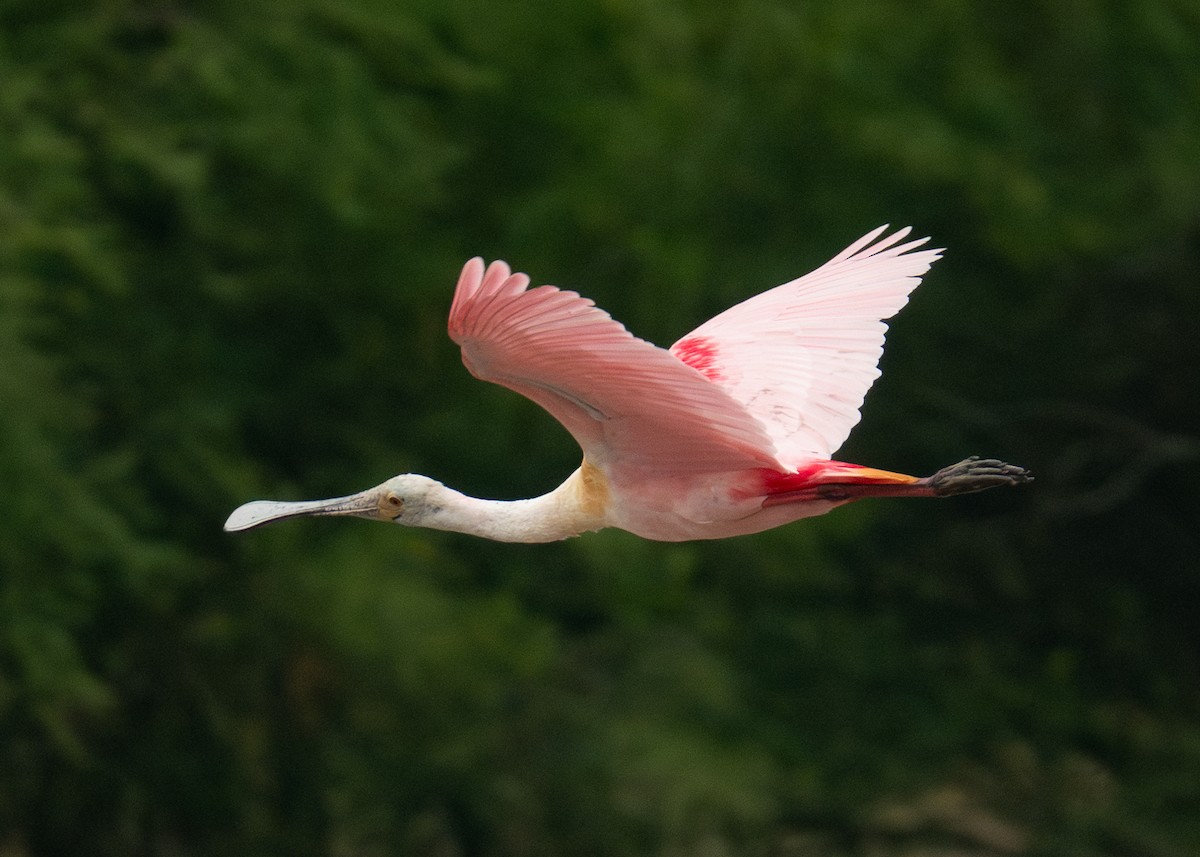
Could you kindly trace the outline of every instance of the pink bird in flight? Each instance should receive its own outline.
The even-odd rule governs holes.
[[[831,460],[858,420],[865,394],[878,375],[887,319],[899,311],[941,251],[921,248],[928,239],[905,241],[908,228],[883,237],[883,226],[864,236],[814,272],[744,301],[703,324],[667,350],[635,337],[587,298],[549,285],[529,289],[530,279],[501,261],[468,260],[459,278],[449,318],[449,334],[461,347],[464,364],[475,377],[508,387],[544,407],[572,434],[583,450],[583,464],[557,488],[538,498],[510,501],[472,498],[420,474],[401,474],[371,489],[341,498],[302,502],[254,501],[235,509],[224,526],[231,532],[286,518],[314,515],[346,515],[464,533],[508,542],[548,542],[607,527],[621,528],[648,539],[668,541],[721,538],[764,531],[865,497],[943,497],[1025,482],[1031,478],[1023,468],[990,459],[970,458],[922,478]]]

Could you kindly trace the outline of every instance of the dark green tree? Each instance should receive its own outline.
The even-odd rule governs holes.
[[[1200,775],[1200,568],[1195,325],[1200,317],[1200,20],[1178,2],[792,4],[776,0],[585,4],[299,0],[294,3],[64,2],[0,2],[0,686],[0,854],[909,854],[1176,855],[1200,846],[1194,787]],[[933,504],[868,502],[760,537],[665,546],[609,531],[550,546],[511,546],[345,521],[309,521],[230,538],[219,531],[225,513],[251,496],[334,496],[412,469],[483,496],[524,497],[554,486],[578,461],[573,441],[532,403],[469,379],[443,329],[455,274],[467,256],[502,257],[537,278],[582,291],[646,338],[665,344],[727,305],[812,268],[860,234],[884,221],[910,222],[950,250],[894,323],[880,381],[842,458],[917,473],[977,451],[1024,463],[1039,475],[1031,491]]]

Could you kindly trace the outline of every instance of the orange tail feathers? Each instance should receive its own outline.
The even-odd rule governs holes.
[[[919,477],[842,462],[826,461],[801,468],[798,472],[789,474],[764,469],[764,507],[814,500],[844,501],[869,496],[926,496],[933,493]]]

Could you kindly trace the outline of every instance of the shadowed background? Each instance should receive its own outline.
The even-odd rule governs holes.
[[[1200,850],[1200,496],[1200,402],[1200,14],[1181,1],[787,3],[782,0],[604,3],[344,0],[81,3],[7,0],[0,9],[0,855],[178,855],[1176,855]],[[638,334],[665,346],[724,307],[809,270],[880,223],[910,224],[948,250],[897,320],[863,421],[839,458],[919,474],[977,452],[1031,467],[1034,486],[938,503],[868,501],[768,534],[716,543],[658,545],[612,531],[547,546],[512,546],[344,520],[299,521],[231,538],[219,525],[244,499],[336,496],[414,470],[476,495],[515,499],[549,490],[579,463],[574,441],[534,404],[469,378],[443,328],[458,267],[476,253],[588,295]]]

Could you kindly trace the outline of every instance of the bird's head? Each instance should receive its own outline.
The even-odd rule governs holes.
[[[418,526],[431,511],[431,497],[442,487],[440,482],[418,474],[401,474],[365,491],[343,497],[312,501],[252,501],[237,508],[226,521],[224,529],[229,532],[245,530],[283,519],[306,516],[351,516]]]

